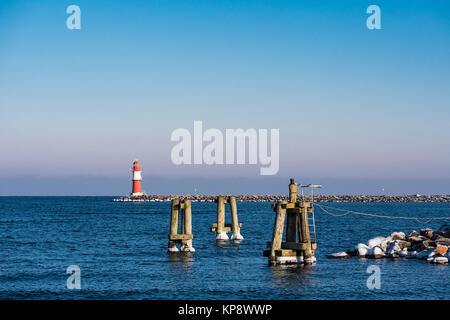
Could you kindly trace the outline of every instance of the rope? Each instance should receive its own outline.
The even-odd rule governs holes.
[[[415,220],[419,222],[419,223],[426,224],[432,221],[433,220],[439,220],[450,219],[450,217],[433,217],[428,219],[424,221],[424,218],[412,217],[407,217],[391,216],[375,214],[366,213],[349,210],[332,207],[324,205],[320,205],[314,202],[314,206],[316,206],[326,213],[332,216],[339,217],[345,216],[349,214],[353,214],[367,216],[382,218],[391,219],[396,219]],[[340,211],[344,211],[344,213],[342,214],[335,214],[331,212],[324,208],[326,208]]]

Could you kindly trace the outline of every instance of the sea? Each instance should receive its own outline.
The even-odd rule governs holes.
[[[450,298],[450,274],[448,265],[432,265],[423,260],[389,259],[352,259],[339,260],[327,259],[328,254],[346,250],[377,236],[387,236],[396,231],[408,232],[427,227],[437,230],[444,221],[433,220],[426,225],[414,220],[395,220],[349,214],[341,217],[329,216],[316,207],[315,214],[317,242],[316,264],[311,266],[269,266],[263,251],[271,239],[275,215],[269,202],[238,202],[238,213],[244,240],[240,243],[216,243],[215,234],[209,229],[216,220],[216,203],[192,202],[193,245],[196,250],[193,254],[168,254],[167,249],[170,218],[170,202],[112,202],[113,197],[0,197],[0,299],[228,299],[287,299],[291,300],[318,299],[416,299],[437,300]],[[450,203],[327,203],[332,207],[384,215],[428,218],[450,215]],[[379,270],[379,287],[368,285],[374,270]],[[73,287],[73,272],[70,266],[78,267],[79,287]],[[231,220],[227,207],[227,224]]]

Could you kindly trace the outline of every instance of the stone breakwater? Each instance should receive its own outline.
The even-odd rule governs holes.
[[[340,252],[328,255],[328,258],[335,259],[344,259],[352,257],[377,259],[386,258],[396,259],[400,258],[426,260],[428,263],[439,264],[448,264],[450,251],[450,224],[444,224],[436,232],[428,228],[419,230],[421,232],[413,231],[407,235],[402,232],[394,232],[387,237],[377,237],[369,240],[367,244],[360,243],[354,248],[344,252]]]
[[[450,202],[450,195],[397,195],[395,196],[381,195],[314,195],[314,202]],[[124,196],[112,200],[118,202],[168,202],[175,198],[179,198],[183,200],[189,199],[194,202],[214,202],[217,198],[218,195],[143,195],[141,196]],[[273,202],[285,200],[288,200],[288,196],[280,195],[236,195],[237,201],[244,202]],[[305,196],[306,201],[311,200],[311,196]]]

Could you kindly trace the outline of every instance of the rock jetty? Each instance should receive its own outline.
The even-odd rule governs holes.
[[[450,251],[450,224],[444,224],[436,232],[429,228],[423,229],[418,232],[414,230],[408,234],[401,232],[394,232],[387,237],[377,237],[369,240],[367,244],[359,243],[353,249],[328,255],[329,259],[344,259],[352,257],[377,259],[384,258],[389,258],[393,259],[400,258],[425,260],[429,263],[436,264],[448,264]]]
[[[450,195],[398,195],[394,196],[382,195],[314,195],[314,202],[450,202]],[[184,200],[188,199],[194,202],[213,202],[217,199],[218,195],[144,195],[140,196],[123,196],[112,201],[119,202],[170,202],[172,199],[177,198]],[[280,195],[236,195],[237,201],[244,202],[275,202],[284,200],[288,200],[288,196]],[[305,196],[306,201],[311,200],[311,196]]]

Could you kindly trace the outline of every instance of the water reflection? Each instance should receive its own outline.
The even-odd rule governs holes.
[[[223,248],[224,248],[228,247],[229,241],[225,240],[216,240],[215,243],[218,247]]]
[[[316,265],[305,265],[287,265],[267,266],[270,270],[270,276],[272,286],[281,287],[309,287],[315,285],[315,281],[313,280],[313,276],[316,272]]]
[[[168,252],[169,267],[171,271],[184,273],[190,269],[193,265],[194,259],[194,254],[191,252]]]
[[[218,247],[222,248],[239,247],[243,240],[215,240],[214,244]]]

